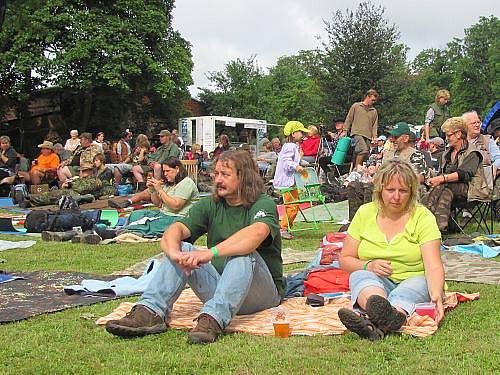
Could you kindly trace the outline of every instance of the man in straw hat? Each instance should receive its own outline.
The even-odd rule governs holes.
[[[41,184],[43,180],[47,181],[57,178],[57,168],[60,163],[60,160],[58,156],[54,151],[53,143],[47,140],[37,146],[40,150],[40,155],[33,161],[32,166],[29,172],[18,172],[19,176],[24,178],[25,181],[36,185]]]

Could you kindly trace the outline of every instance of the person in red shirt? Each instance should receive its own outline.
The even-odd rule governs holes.
[[[318,127],[312,125],[308,127],[309,132],[310,131],[308,136],[302,141],[301,146],[302,159],[308,162],[308,163],[312,163],[316,162],[317,157],[320,144],[320,138],[318,134]]]

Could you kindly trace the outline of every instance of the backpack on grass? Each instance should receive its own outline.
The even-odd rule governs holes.
[[[84,211],[69,209],[57,210],[59,211],[42,210],[32,211],[27,215],[24,226],[29,233],[40,233],[43,231],[49,231],[62,232],[70,230],[74,227],[81,227],[83,231],[92,229],[94,225],[98,222],[100,218],[101,210],[88,210]]]

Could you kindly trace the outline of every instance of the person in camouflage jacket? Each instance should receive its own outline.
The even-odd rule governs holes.
[[[32,206],[39,206],[56,204],[62,196],[70,196],[80,203],[90,202],[101,196],[112,195],[116,192],[111,182],[112,178],[112,172],[107,168],[102,168],[102,164],[94,170],[94,164],[87,164],[80,167],[80,175],[76,178],[69,179],[63,184],[61,189],[46,192],[38,194],[31,194],[29,197],[29,203],[24,204],[25,207]],[[102,154],[98,154],[95,159],[97,165],[101,158]]]
[[[80,146],[77,147],[70,158],[62,162],[58,167],[57,172],[60,182],[63,183],[68,179],[78,174],[79,167],[85,165],[92,165],[95,156],[101,152],[100,148],[96,145],[92,143],[93,141],[91,133],[82,133],[80,137]]]

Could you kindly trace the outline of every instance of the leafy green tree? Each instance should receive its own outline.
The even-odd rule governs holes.
[[[500,98],[499,76],[500,70],[500,20],[496,17],[492,16],[488,18],[481,17],[478,23],[465,30],[465,36],[463,40],[459,42],[461,56],[456,63],[456,70],[453,76],[452,87],[453,104],[452,107],[455,113],[462,113],[469,110],[474,109],[483,114],[494,102]]]
[[[137,102],[145,95],[162,100],[173,108],[175,103],[181,102],[188,97],[187,86],[192,83],[191,76],[192,64],[190,46],[172,27],[171,14],[174,4],[174,0],[152,1],[126,0],[108,1],[58,0],[41,1],[17,1],[7,7],[6,18],[0,37],[3,52],[0,61],[0,89],[10,97],[22,100],[33,89],[52,86],[74,90],[83,93],[84,101],[81,128],[85,129],[88,125],[96,92],[106,90],[126,102]],[[24,23],[23,27],[15,26],[19,19]]]
[[[376,6],[369,2],[361,2],[356,10],[336,11],[330,21],[325,21],[325,29],[327,33],[327,40],[323,42],[322,67],[318,80],[324,92],[325,98],[324,104],[330,118],[341,117],[345,116],[352,103],[361,100],[368,89],[376,88],[380,95],[381,120],[387,114],[386,121],[394,121],[397,116],[390,117],[394,112],[392,107],[396,104],[401,84],[405,80],[407,72],[406,61],[406,47],[398,43],[399,33],[395,25],[391,24],[384,17],[384,7]]]
[[[264,113],[263,108],[259,105],[262,95],[264,73],[258,64],[255,56],[252,56],[245,60],[239,58],[228,62],[222,71],[216,72],[210,72],[207,76],[210,82],[210,88],[202,88],[199,97],[205,103],[208,110],[212,115],[224,115],[236,117],[257,118],[261,118]]]
[[[204,101],[210,113],[214,114],[265,119],[270,123],[282,124],[292,119],[297,119],[307,123],[321,123],[322,101],[322,94],[313,73],[315,51],[301,51],[298,55],[280,57],[275,66],[271,67],[266,75],[253,56],[246,60],[238,59],[227,63],[223,71],[210,73],[208,77],[210,81],[210,88],[203,88],[199,98]]]
[[[275,66],[271,68],[266,79],[270,87],[269,94],[267,98],[267,105],[270,121],[281,124],[285,123],[289,120],[297,119],[305,123],[313,123],[317,124],[323,122],[322,114],[323,110],[323,96],[320,88],[314,76],[314,70],[312,57],[316,55],[316,51],[301,51],[298,55],[292,56],[284,56],[279,58]]]

